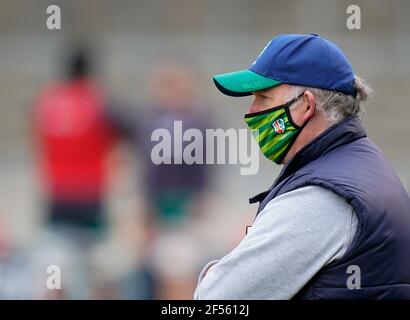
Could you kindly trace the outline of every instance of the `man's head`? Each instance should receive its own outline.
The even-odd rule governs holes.
[[[267,157],[276,162],[287,163],[299,150],[332,125],[348,117],[361,113],[363,102],[367,100],[371,92],[371,88],[366,85],[363,80],[354,75],[351,65],[339,48],[329,41],[315,35],[285,35],[273,38],[262,51],[250,68],[246,70],[214,76],[214,81],[219,90],[230,96],[244,96],[253,94],[254,99],[249,108],[245,119],[252,130],[256,128],[261,131],[257,139],[262,150]],[[276,130],[278,118],[283,124],[283,130]]]
[[[187,65],[178,61],[166,61],[157,66],[150,76],[150,88],[153,95],[160,107],[166,109],[175,111],[180,110],[185,110],[193,107],[195,103],[196,93],[196,79],[193,70]]]
[[[350,116],[363,114],[363,105],[369,98],[372,93],[372,89],[359,77],[355,77],[354,86],[357,92],[356,97],[338,92],[327,90],[293,85],[283,84],[259,91],[253,92],[254,99],[248,109],[248,114],[264,111],[274,107],[282,105],[295,98],[302,95],[299,99],[289,106],[289,109],[293,122],[300,127],[306,124],[304,128],[297,137],[291,148],[289,149],[282,162],[287,163],[303,146],[307,144],[326,129]]]
[[[65,71],[67,79],[79,79],[87,77],[92,73],[92,65],[90,51],[86,48],[82,46],[76,46],[71,49],[69,54],[66,59]]]

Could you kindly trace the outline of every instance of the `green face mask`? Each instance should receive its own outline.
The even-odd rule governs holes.
[[[292,121],[289,107],[305,94],[303,93],[297,97],[282,105],[259,112],[248,114],[245,115],[245,121],[251,130],[254,137],[259,145],[262,152],[267,158],[278,164],[280,164],[288,151],[296,139],[296,138],[306,123],[302,126],[298,126]]]

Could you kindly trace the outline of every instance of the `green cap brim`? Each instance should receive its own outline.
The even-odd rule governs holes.
[[[236,72],[221,74],[213,76],[213,79],[218,89],[223,93],[230,96],[238,97],[251,95],[253,92],[265,89],[281,84],[281,82],[258,74],[252,71],[248,70],[242,70]]]

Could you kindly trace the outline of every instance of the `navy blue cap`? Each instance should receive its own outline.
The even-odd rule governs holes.
[[[255,61],[248,69],[214,76],[213,80],[220,91],[231,96],[245,96],[250,95],[254,92],[278,85],[283,83],[338,91],[349,95],[356,96],[356,91],[354,87],[354,71],[349,61],[342,51],[332,42],[315,34],[306,35],[292,34],[276,36],[264,48]]]

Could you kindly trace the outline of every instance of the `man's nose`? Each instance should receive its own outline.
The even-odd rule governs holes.
[[[256,101],[255,99],[248,108],[247,113],[253,113],[257,112],[258,108]]]

